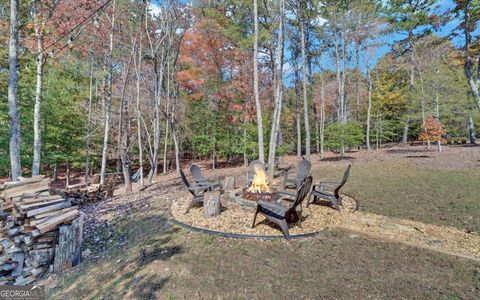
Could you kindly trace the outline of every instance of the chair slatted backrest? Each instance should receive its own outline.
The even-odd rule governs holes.
[[[296,182],[297,190],[301,188],[300,187],[305,178],[310,175],[311,168],[311,164],[309,160],[303,159],[299,164],[297,170],[296,178]]]
[[[191,195],[195,195],[195,194],[190,187],[190,185],[182,169],[179,169],[179,170],[181,177],[182,180],[184,184],[190,192],[191,193],[193,194]]]
[[[334,192],[337,199],[339,198],[339,190],[344,186],[348,179],[350,174],[350,170],[352,165],[350,163],[349,165],[344,173],[343,179],[342,180],[335,190]]]
[[[312,176],[307,176],[302,182],[299,189],[298,189],[295,201],[293,205],[290,209],[294,209],[299,205],[301,205],[302,201],[306,198],[310,191],[312,186],[312,182],[313,182]]]
[[[197,183],[203,183],[207,182],[207,181],[203,175],[199,166],[195,164],[192,164],[190,168],[190,172],[192,176]]]

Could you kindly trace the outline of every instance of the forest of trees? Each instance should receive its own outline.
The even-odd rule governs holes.
[[[472,0],[439,1],[427,0],[391,1],[369,0],[343,1],[322,0],[200,0],[188,2],[177,0],[144,1],[106,0],[11,0],[0,3],[0,176],[19,177],[53,172],[68,165],[85,172],[86,180],[92,173],[101,173],[102,183],[106,172],[123,171],[128,191],[130,175],[141,167],[141,184],[146,184],[158,174],[178,169],[182,159],[196,158],[211,159],[213,168],[219,160],[234,161],[259,159],[272,164],[279,155],[292,154],[309,159],[312,154],[332,150],[342,155],[348,149],[360,147],[373,150],[388,142],[406,143],[420,139],[439,146],[443,141],[475,143],[475,128],[480,122],[480,104],[479,33],[480,2]]]

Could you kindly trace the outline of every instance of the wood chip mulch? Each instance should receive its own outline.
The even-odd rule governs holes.
[[[480,236],[471,233],[467,233],[455,228],[428,224],[415,221],[393,218],[360,211],[352,212],[354,200],[346,195],[341,195],[344,206],[340,212],[328,206],[312,204],[308,207],[303,206],[303,220],[300,226],[291,224],[289,230],[291,235],[306,234],[320,231],[331,228],[335,228],[383,240],[393,241],[460,256],[480,261]],[[190,202],[190,194],[179,192],[172,203],[171,212],[174,218],[189,225],[199,228],[228,233],[248,235],[273,236],[282,236],[278,227],[259,214],[254,228],[251,228],[255,208],[246,207],[230,200],[227,193],[221,197],[222,211],[219,216],[208,218],[204,217],[202,207],[194,207],[190,209],[189,213],[185,214],[186,209]]]
[[[245,207],[229,199],[227,193],[221,197],[222,211],[219,216],[211,218],[206,218],[203,214],[202,207],[193,207],[186,215],[185,212],[190,202],[190,195],[186,193],[182,193],[172,204],[171,211],[175,219],[192,226],[200,228],[228,233],[248,235],[260,235],[283,236],[276,225],[267,221],[265,217],[259,214],[257,217],[255,228],[251,228],[254,212],[254,208]],[[352,214],[348,207],[349,201],[348,196],[342,196],[346,209],[340,212],[330,207],[317,204],[312,204],[307,208],[303,205],[302,219],[301,228],[297,225],[290,225],[289,231],[291,235],[306,234],[320,231],[329,228],[334,227],[345,215]]]

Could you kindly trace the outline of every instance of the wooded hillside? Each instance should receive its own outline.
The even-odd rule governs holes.
[[[288,153],[309,158],[311,154],[332,150],[342,154],[352,148],[375,149],[388,142],[404,142],[422,139],[426,145],[446,143],[475,143],[475,125],[480,123],[480,99],[478,88],[479,5],[477,1],[383,1],[369,0],[349,1],[283,0],[279,1],[211,0],[186,1],[62,0],[36,0],[29,2],[11,0],[0,5],[0,176],[16,179],[21,175],[50,174],[69,165],[85,172],[86,181],[92,173],[101,173],[101,184],[108,172],[123,171],[128,191],[130,176],[140,168],[142,185],[159,174],[178,169],[182,159],[198,158],[212,159],[213,168],[220,159],[228,162],[259,159],[273,163],[276,157]],[[432,127],[445,129],[440,135],[428,132]]]

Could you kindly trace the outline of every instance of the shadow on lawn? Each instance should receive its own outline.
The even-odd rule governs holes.
[[[84,261],[81,265],[65,275],[59,285],[49,291],[49,298],[67,299],[78,298],[90,299],[95,298],[126,298],[150,299],[155,298],[158,291],[163,288],[170,279],[171,274],[165,266],[167,261],[176,255],[183,253],[182,247],[172,240],[172,236],[181,229],[171,226],[164,215],[150,215],[142,218],[125,216],[113,227],[109,229],[99,229],[95,236],[107,236],[108,240],[105,250],[99,253],[100,258],[96,261],[90,260]],[[109,230],[108,234],[100,231]],[[55,294],[61,290],[61,294]]]
[[[347,156],[342,156],[344,157],[338,156],[334,156],[336,157],[328,157],[320,159],[318,160],[322,161],[326,161],[333,162],[345,160],[353,160],[357,159],[355,157]]]
[[[386,153],[391,154],[400,154],[417,153],[426,153],[430,152],[429,150],[425,149],[410,149],[406,148],[408,149],[389,149],[385,151]]]

